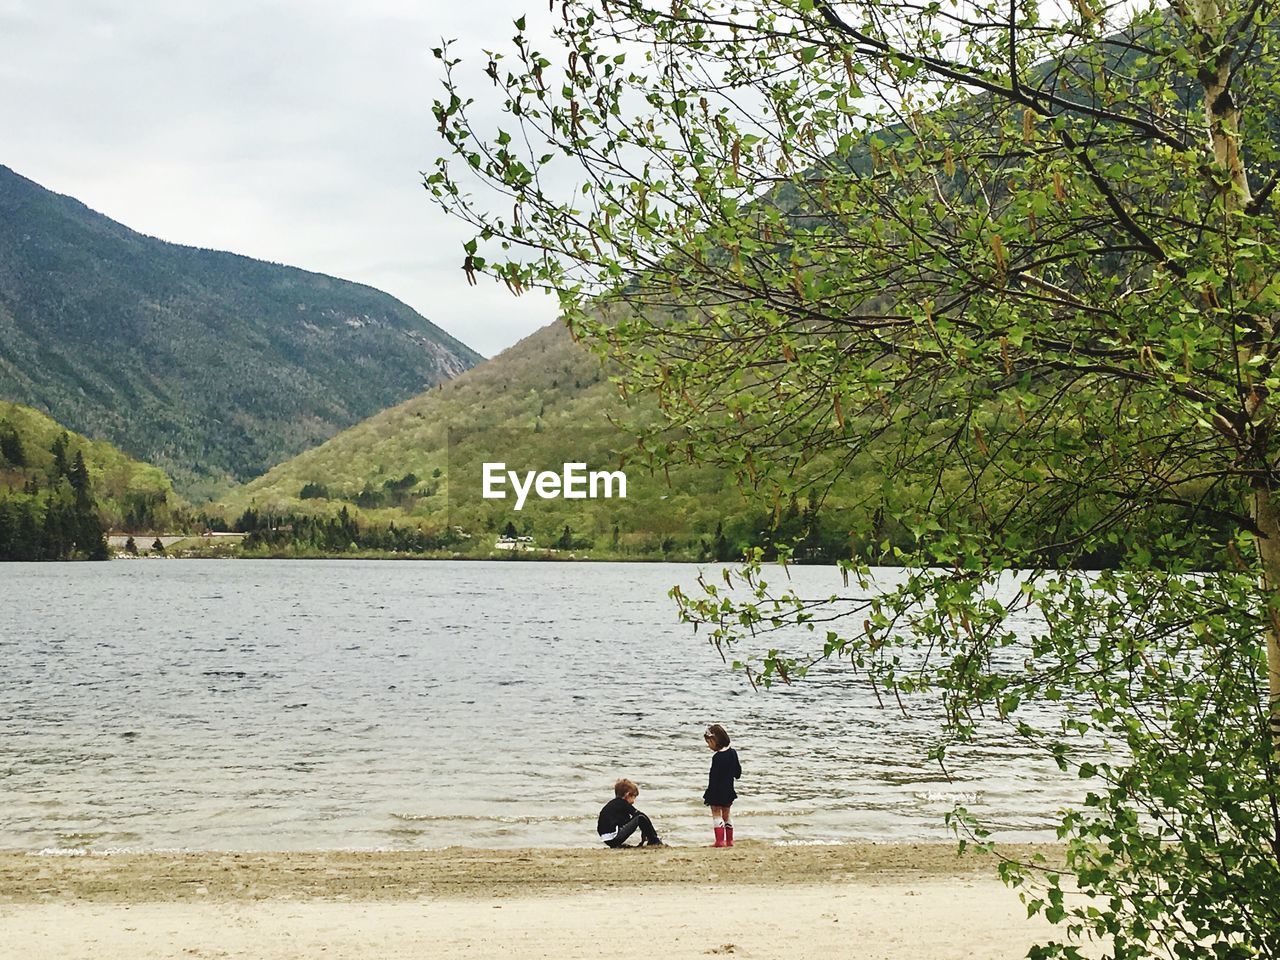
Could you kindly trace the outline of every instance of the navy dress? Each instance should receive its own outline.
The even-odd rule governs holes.
[[[730,806],[737,797],[733,782],[741,776],[741,767],[737,753],[733,748],[726,748],[715,753],[712,759],[707,790],[703,794],[704,805],[723,806]]]

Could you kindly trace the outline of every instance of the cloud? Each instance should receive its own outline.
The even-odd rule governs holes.
[[[465,228],[441,214],[428,200],[419,178],[440,148],[429,106],[438,89],[438,67],[430,51],[444,37],[458,38],[458,52],[478,60],[480,48],[505,43],[526,0],[470,0],[466,3],[308,0],[225,0],[217,5],[133,0],[127,3],[57,0],[0,0],[0,128],[6,131],[0,163],[141,231],[171,241],[222,249],[341,276],[385,289],[483,353],[492,354],[554,318],[554,299],[535,294],[514,300],[499,284],[468,288],[460,268]],[[529,19],[546,18],[546,6],[534,4]]]

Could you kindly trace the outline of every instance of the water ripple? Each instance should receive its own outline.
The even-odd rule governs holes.
[[[675,842],[704,843],[708,817],[700,800],[709,760],[700,732],[713,719],[729,727],[745,768],[735,815],[744,836],[790,844],[842,840],[946,840],[941,815],[958,803],[981,811],[1007,839],[1051,839],[1052,811],[1072,799],[1080,786],[1007,741],[949,753],[950,779],[924,759],[937,734],[936,714],[915,704],[909,716],[880,708],[858,678],[833,664],[788,689],[758,694],[727,669],[714,649],[678,624],[665,594],[672,584],[693,585],[698,569],[685,565],[191,561],[148,564],[0,564],[0,647],[0,848],[57,853],[114,849],[378,849],[450,845],[576,845],[592,843],[595,815],[619,775],[641,783],[640,805]],[[840,588],[835,570],[798,567],[791,577],[816,595]]]

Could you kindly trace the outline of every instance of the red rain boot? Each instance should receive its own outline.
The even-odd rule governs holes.
[[[715,840],[714,847],[719,848],[727,846],[728,844],[726,840],[726,828],[723,826],[715,826],[714,829]]]
[[[734,833],[732,824],[726,823],[724,828],[725,834],[725,841],[724,846],[729,847],[734,847]]]

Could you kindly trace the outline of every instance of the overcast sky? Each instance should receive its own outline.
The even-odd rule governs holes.
[[[548,22],[546,0],[167,0],[0,0],[0,162],[137,230],[171,241],[231,251],[368,283],[392,294],[479,351],[490,356],[555,318],[554,300],[536,293],[515,300],[497,283],[468,287],[460,268],[465,230],[437,211],[420,184],[440,146],[429,106],[438,89],[438,64],[429,51],[444,37],[458,38],[457,52],[470,60],[510,39],[513,19],[527,10],[531,24]]]

